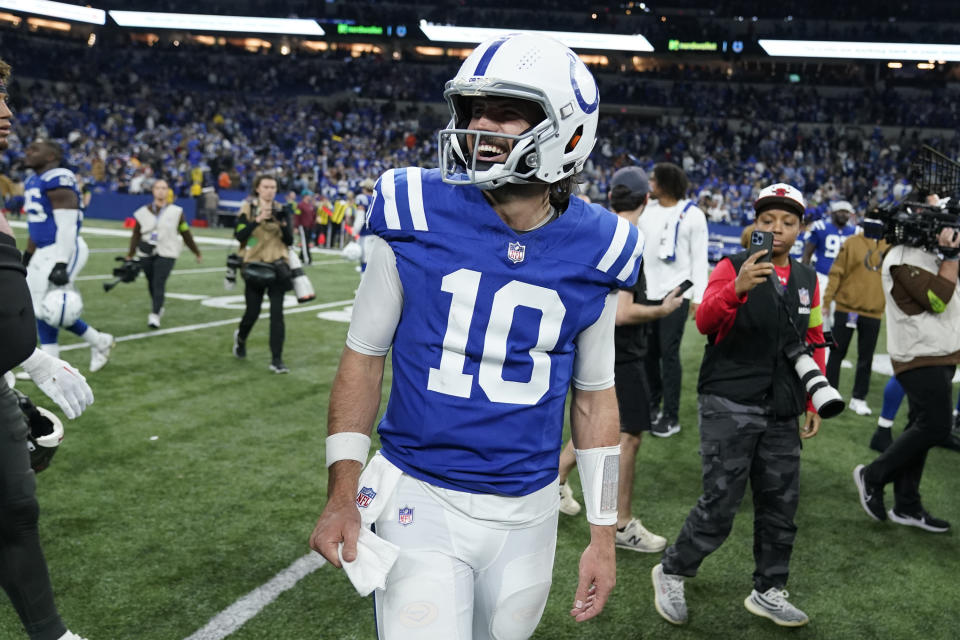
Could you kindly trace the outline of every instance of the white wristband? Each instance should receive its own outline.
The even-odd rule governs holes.
[[[596,525],[615,525],[617,520],[617,509],[620,445],[601,447],[579,450],[575,450],[588,523]]]
[[[361,433],[347,431],[331,435],[326,438],[326,464],[328,468],[333,464],[341,460],[355,460],[362,464],[366,463],[371,441],[370,437]]]

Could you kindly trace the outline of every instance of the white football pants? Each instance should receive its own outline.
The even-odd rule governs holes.
[[[40,314],[39,308],[44,296],[51,284],[48,279],[50,272],[56,263],[55,250],[55,245],[49,245],[35,251],[28,264],[26,278],[33,303],[35,313],[39,318]],[[89,255],[88,245],[82,237],[78,236],[76,248],[67,264],[70,285],[72,284],[87,262]]]
[[[390,500],[375,523],[375,534],[401,547],[399,557],[388,576],[385,589],[374,592],[379,640],[524,640],[532,635],[542,615],[550,590],[557,533],[557,513],[532,527],[508,529],[493,528],[484,521],[467,517],[447,507],[424,488],[420,482],[404,473]]]

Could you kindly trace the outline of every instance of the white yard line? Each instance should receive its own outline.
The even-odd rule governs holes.
[[[117,342],[123,342],[192,331],[240,323],[241,316],[234,318],[204,323],[174,327],[116,337]],[[352,303],[353,299],[326,303],[293,307],[284,309],[284,315],[341,307]],[[59,347],[61,352],[89,348],[85,341]],[[269,312],[260,314],[259,319],[269,319]]]
[[[293,587],[303,578],[326,564],[325,559],[317,553],[311,552],[295,561],[264,584],[252,590],[227,608],[212,618],[205,626],[189,636],[184,640],[222,640],[237,630],[285,592]]]

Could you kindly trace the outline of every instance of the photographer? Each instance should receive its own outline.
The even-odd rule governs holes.
[[[743,603],[750,612],[784,626],[805,626],[809,617],[787,601],[786,585],[796,529],[794,518],[798,504],[801,440],[817,434],[821,420],[806,400],[805,388],[786,351],[801,348],[801,338],[808,344],[821,344],[823,339],[817,275],[812,268],[790,258],[789,252],[800,232],[805,205],[800,191],[784,183],[763,188],[755,204],[757,232],[772,232],[772,257],[765,249],[754,253],[742,252],[721,260],[711,275],[696,317],[698,329],[708,337],[698,381],[703,492],[673,545],[667,548],[653,572],[656,610],[671,623],[683,624],[687,618],[683,578],[695,576],[703,560],[726,540],[749,481],[753,490],[755,563],[754,590]],[[815,355],[821,373],[825,367],[821,349]],[[798,418],[807,406],[802,432],[798,433]]]
[[[166,180],[159,179],[154,182],[152,189],[153,202],[137,209],[134,213],[135,223],[126,260],[138,259],[146,277],[152,304],[151,311],[148,315],[148,328],[158,329],[164,311],[165,287],[176,260],[179,256],[185,243],[194,254],[198,263],[202,261],[202,255],[193,238],[181,207],[167,202],[170,190]]]
[[[955,227],[948,226],[939,230],[936,237],[937,249],[899,244],[891,248],[883,261],[882,278],[886,304],[887,345],[895,375],[909,399],[909,421],[903,432],[881,455],[868,465],[859,465],[853,470],[862,508],[875,520],[891,519],[896,523],[938,533],[949,531],[950,523],[930,515],[921,502],[919,488],[928,450],[949,438],[952,419],[951,383],[956,365],[960,360],[960,303],[953,301],[957,286],[960,251],[960,234]],[[884,486],[894,482],[894,507],[887,512],[884,506]]]
[[[261,311],[264,292],[270,297],[270,346],[272,357],[270,369],[276,373],[281,374],[290,372],[282,360],[285,329],[283,313],[284,293],[292,287],[291,270],[288,262],[289,248],[293,241],[292,225],[285,209],[275,201],[277,182],[273,176],[259,175],[254,182],[255,199],[242,204],[235,230],[235,238],[240,242],[243,262],[241,273],[245,282],[245,296],[246,310],[234,335],[233,354],[240,359],[246,356],[246,340]]]

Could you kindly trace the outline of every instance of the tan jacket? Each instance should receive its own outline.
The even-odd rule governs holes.
[[[274,262],[281,259],[288,259],[288,248],[283,239],[283,231],[277,218],[281,218],[282,208],[278,203],[274,203],[274,213],[276,217],[267,220],[256,225],[246,242],[243,257],[243,262]],[[256,205],[247,202],[242,205],[238,220],[238,227],[243,224],[248,226],[257,216]]]
[[[831,302],[836,302],[836,311],[857,313],[866,317],[879,318],[883,316],[885,304],[881,273],[884,255],[889,248],[887,241],[872,239],[858,233],[846,239],[831,267],[829,274],[829,282],[823,298],[823,309],[829,309]]]

